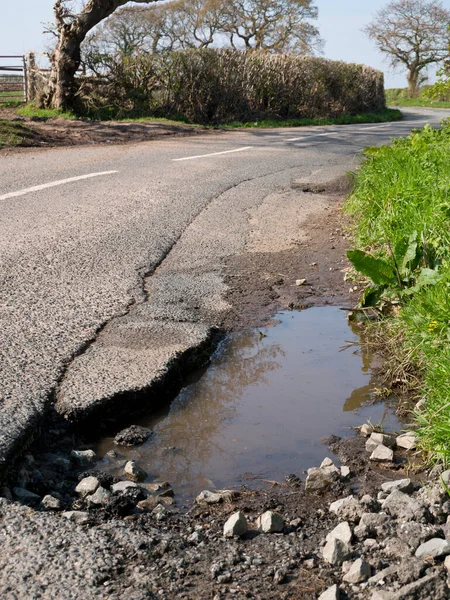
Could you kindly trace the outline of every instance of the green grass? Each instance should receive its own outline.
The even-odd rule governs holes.
[[[416,97],[410,98],[407,88],[399,88],[387,89],[385,93],[386,97],[386,103],[390,106],[418,107],[439,108],[450,108],[450,99],[448,96],[444,96],[437,100],[432,100],[427,97],[427,92],[431,86],[423,86]]]
[[[28,104],[21,108],[16,111],[20,116],[31,118],[49,119],[54,118],[73,119],[77,119],[77,116],[73,113],[69,111],[63,111],[52,109],[44,109],[36,108],[33,104]]]
[[[0,148],[9,147],[14,147],[22,145],[29,139],[33,137],[33,132],[27,127],[21,123],[7,120],[0,120]]]
[[[418,232],[427,254],[438,266],[442,279],[435,285],[425,287],[400,304],[399,310],[386,323],[386,335],[392,336],[392,326],[400,333],[397,359],[404,370],[419,378],[419,392],[425,403],[415,416],[422,447],[430,458],[450,461],[450,123],[446,122],[441,130],[435,130],[428,126],[404,139],[394,141],[391,146],[367,150],[365,161],[356,176],[354,191],[345,206],[346,212],[353,216],[355,224],[355,240],[358,247],[385,256],[389,254],[388,245],[393,247],[405,237]]]
[[[375,123],[395,121],[402,119],[402,114],[399,110],[391,109],[387,109],[379,113],[363,113],[355,115],[349,115],[349,114],[334,118],[311,118],[284,120],[264,120],[252,122],[234,122],[229,124],[225,124],[224,127],[229,128],[263,128],[286,127],[316,126],[354,124],[363,123]]]
[[[439,108],[450,109],[450,102],[442,101],[435,101],[427,100],[423,98],[399,98],[391,102],[392,106],[409,107],[418,107]]]
[[[399,110],[387,109],[379,113],[363,113],[355,115],[345,115],[335,118],[298,119],[284,120],[263,120],[255,122],[237,122],[220,124],[216,126],[227,128],[262,128],[285,127],[314,126],[367,123],[375,123],[402,120],[402,115]],[[171,125],[177,125],[181,124],[196,127],[210,127],[191,122],[182,116],[178,118],[169,118],[150,116],[134,111],[117,111],[107,108],[103,108],[92,112],[82,118],[89,120],[131,122],[148,122],[163,123]],[[80,117],[69,111],[65,112],[51,109],[40,109],[31,104],[29,104],[17,110],[18,114],[26,117],[48,119],[55,118],[76,119]]]

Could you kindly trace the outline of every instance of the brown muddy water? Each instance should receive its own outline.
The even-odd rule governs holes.
[[[360,348],[360,337],[348,324],[345,312],[335,307],[317,307],[298,312],[280,312],[270,326],[233,335],[224,340],[212,358],[210,366],[182,390],[165,412],[139,419],[139,424],[152,428],[156,433],[146,444],[131,449],[114,446],[112,437],[101,440],[97,448],[100,457],[113,448],[119,452],[119,461],[111,461],[106,456],[98,466],[120,477],[123,473],[123,459],[134,459],[149,475],[149,479],[168,480],[174,489],[176,497],[187,500],[204,489],[235,487],[242,484],[251,486],[264,480],[283,481],[285,476],[292,473],[299,475],[308,468],[318,465],[330,452],[318,439],[333,434],[345,437],[352,435],[352,428],[370,420],[374,425],[382,422],[386,430],[401,430],[401,425],[387,404],[375,402],[371,369],[374,359]]]

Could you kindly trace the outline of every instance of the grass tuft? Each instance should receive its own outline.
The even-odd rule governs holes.
[[[34,133],[27,127],[21,123],[7,120],[0,120],[0,148],[21,146],[26,144],[27,140],[33,137]]]

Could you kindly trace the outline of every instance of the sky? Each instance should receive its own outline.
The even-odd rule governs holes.
[[[331,59],[362,63],[384,71],[386,87],[406,87],[405,72],[392,72],[383,57],[361,31],[364,26],[370,22],[376,12],[388,2],[385,0],[315,0],[319,10],[318,26],[325,43],[324,56]],[[0,55],[23,54],[31,50],[43,52],[45,46],[44,23],[52,21],[52,12],[53,0],[16,0],[12,2],[1,0],[2,4],[0,15]],[[443,0],[444,8],[450,9],[450,0]],[[434,80],[431,72],[430,83]]]

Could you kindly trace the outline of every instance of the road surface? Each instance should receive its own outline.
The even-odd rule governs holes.
[[[213,325],[217,325],[227,306],[224,300],[223,266],[225,258],[252,249],[283,250],[292,236],[301,235],[309,217],[321,210],[321,197],[291,191],[291,180],[329,180],[357,167],[361,150],[368,145],[381,145],[427,122],[437,125],[448,113],[439,110],[405,109],[405,120],[398,123],[219,132],[188,138],[174,138],[122,146],[97,146],[8,153],[0,159],[0,365],[0,469],[22,447],[50,404],[68,418],[78,418],[87,412],[103,408],[123,393],[158,384],[174,363],[173,359],[207,343]]]

